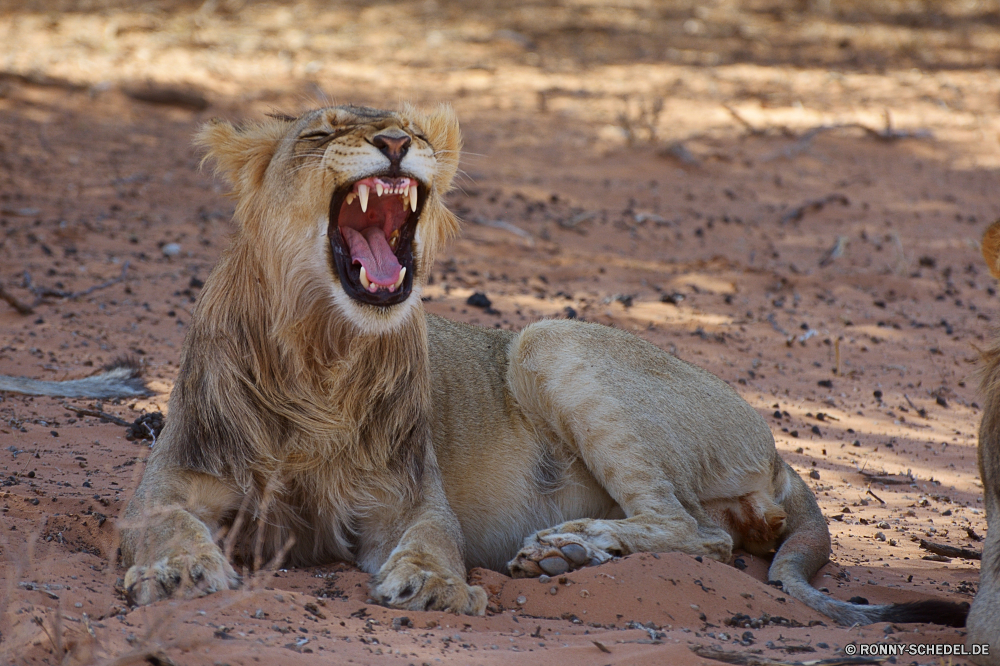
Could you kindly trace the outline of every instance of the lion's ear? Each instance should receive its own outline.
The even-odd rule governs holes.
[[[207,150],[203,161],[215,160],[217,173],[226,178],[233,188],[233,194],[238,198],[260,188],[267,168],[281,139],[288,130],[288,121],[279,118],[263,122],[237,127],[224,120],[215,119],[203,125],[195,137],[195,144]]]
[[[430,113],[421,112],[407,103],[403,108],[403,114],[416,120],[434,150],[438,166],[435,185],[442,194],[450,189],[453,178],[457,172],[462,142],[462,137],[456,113],[450,105],[443,104]]]
[[[1000,278],[1000,220],[996,220],[985,232],[982,241],[982,253],[991,274],[996,278]]]

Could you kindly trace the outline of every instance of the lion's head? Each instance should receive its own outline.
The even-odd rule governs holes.
[[[295,307],[297,298],[329,298],[349,319],[365,331],[378,334],[399,324],[417,301],[436,250],[457,231],[458,222],[442,203],[456,173],[461,140],[457,119],[449,106],[427,114],[405,104],[398,112],[354,106],[329,107],[308,112],[296,118],[281,116],[238,127],[219,119],[204,126],[196,139],[232,186],[237,203],[236,216],[240,226],[237,238],[271,260],[260,262],[265,275]]]

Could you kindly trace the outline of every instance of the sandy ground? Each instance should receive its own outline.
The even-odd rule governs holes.
[[[104,405],[0,394],[0,659],[3,663],[354,664],[708,664],[692,646],[795,662],[842,656],[848,643],[959,643],[964,632],[919,624],[840,628],[766,584],[766,562],[744,554],[728,565],[672,554],[643,554],[541,583],[473,570],[493,596],[486,618],[392,611],[367,602],[366,576],[346,564],[257,574],[238,591],[129,609],[121,594],[114,523],[139,478],[149,447],[125,439],[125,428],[71,411],[86,407],[131,420],[166,407],[191,309],[230,232],[231,204],[189,143],[194,128],[214,115],[237,119],[335,102],[454,104],[467,134],[462,180],[449,202],[465,221],[463,234],[433,270],[428,311],[483,325],[516,328],[541,318],[574,316],[626,329],[723,377],[769,420],[780,451],[816,492],[835,540],[831,561],[814,583],[842,600],[861,595],[873,603],[929,598],[971,602],[979,577],[977,560],[930,561],[918,540],[976,549],[986,527],[975,460],[977,349],[987,344],[997,313],[995,286],[979,256],[978,237],[1000,211],[997,188],[1000,77],[990,67],[1000,53],[1000,19],[995,3],[662,2],[538,1],[499,12],[485,4],[452,2],[338,3],[151,2],[134,11],[128,3],[11,2],[0,9],[0,284],[29,305],[42,287],[69,294],[114,282],[80,297],[44,297],[25,315],[0,302],[0,373],[53,379],[79,377],[125,353],[140,359],[157,395],[147,400]],[[900,655],[894,663],[959,664],[962,659]],[[475,291],[489,296],[491,311],[466,304]]]

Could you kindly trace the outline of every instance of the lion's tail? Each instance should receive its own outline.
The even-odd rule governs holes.
[[[29,395],[71,398],[109,399],[138,397],[150,395],[151,391],[142,379],[139,365],[134,359],[120,358],[104,368],[102,372],[82,379],[59,381],[48,381],[0,375],[0,391],[14,392]]]
[[[829,560],[830,538],[828,528],[814,496],[799,476],[786,464],[785,472],[790,490],[781,502],[787,514],[787,534],[774,557],[768,574],[772,585],[780,585],[786,593],[843,625],[861,625],[879,622],[922,622],[957,627],[964,627],[969,605],[936,600],[880,605],[867,605],[867,602],[851,603],[835,599],[814,588],[809,582],[819,569]]]

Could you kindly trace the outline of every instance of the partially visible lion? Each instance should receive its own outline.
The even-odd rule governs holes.
[[[718,378],[620,330],[574,321],[541,321],[517,333],[468,326],[425,314],[419,298],[435,254],[459,227],[443,202],[457,168],[461,140],[457,120],[448,107],[427,114],[405,105],[398,112],[343,105],[236,127],[220,120],[204,127],[197,139],[233,187],[239,230],[206,283],[187,337],[166,424],[123,519],[122,545],[129,596],[140,604],[179,593],[202,593],[237,586],[239,578],[216,538],[244,564],[257,565],[281,556],[292,566],[350,559],[372,575],[372,597],[392,607],[484,613],[485,591],[466,583],[466,567],[508,568],[514,576],[556,574],[636,552],[677,551],[727,561],[736,546],[762,555],[776,551],[769,573],[788,593],[844,624],[884,620],[962,623],[965,610],[938,601],[902,606],[858,606],[832,599],[809,586],[809,580],[828,559],[830,539],[824,518],[805,482],[777,455],[771,433],[761,416]]]
[[[983,549],[979,588],[968,617],[967,644],[971,652],[974,645],[990,644],[990,656],[972,657],[975,662],[987,666],[1000,666],[1000,339],[991,348],[983,354],[983,370],[981,386],[984,402],[979,434],[978,459],[984,494],[988,530]],[[983,237],[982,252],[992,276],[1000,278],[1000,221],[996,221],[988,228]]]

